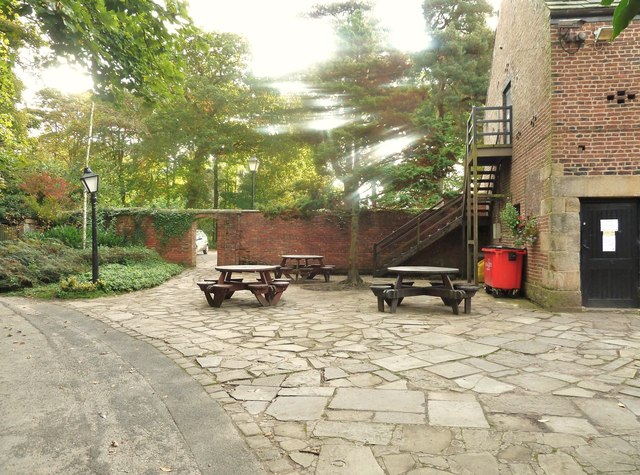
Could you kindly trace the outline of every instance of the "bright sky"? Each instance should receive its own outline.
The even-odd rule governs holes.
[[[328,21],[303,17],[322,0],[272,0],[268,1],[248,0],[189,0],[191,14],[198,26],[207,31],[226,31],[240,34],[248,39],[253,53],[252,69],[255,75],[276,77],[299,70],[330,57],[334,50],[333,29]],[[375,0],[373,13],[387,33],[392,44],[399,49],[407,51],[417,51],[425,48],[429,40],[425,32],[424,21],[422,14],[422,0]]]
[[[251,68],[255,75],[276,77],[299,70],[328,58],[334,50],[333,31],[327,22],[302,17],[312,6],[326,0],[188,0],[191,16],[199,27],[206,31],[225,31],[237,33],[248,39],[252,52]],[[423,0],[373,0],[374,9],[373,13],[387,33],[392,45],[403,51],[419,51],[427,45],[429,40],[426,34],[422,9]],[[53,87],[67,93],[85,91],[92,87],[91,78],[77,68],[63,66],[44,71],[39,78],[24,78],[28,88],[27,95],[40,88]],[[490,0],[496,9],[501,0]]]

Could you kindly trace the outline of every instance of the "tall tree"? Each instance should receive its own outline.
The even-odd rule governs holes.
[[[95,102],[90,163],[91,168],[99,173],[101,181],[100,199],[102,204],[116,206],[129,206],[142,203],[139,198],[153,200],[153,193],[144,186],[146,173],[137,149],[146,129],[144,121],[148,114],[143,101],[129,94],[123,94],[116,103],[93,97],[88,93],[68,95],[52,89],[46,89],[39,92],[35,106],[28,111],[34,119],[33,124],[37,131],[36,145],[33,153],[25,157],[32,162],[32,169],[46,171],[79,186],[79,173],[85,165],[91,104]]]
[[[494,34],[486,23],[486,18],[493,10],[486,0],[423,0],[423,10],[428,32],[432,39],[430,47],[416,55],[416,66],[421,79],[430,88],[430,101],[433,105],[435,116],[441,120],[448,113],[452,113],[460,127],[464,127],[465,118],[471,105],[482,104],[486,96]]]
[[[3,187],[17,189],[18,179],[12,179],[14,169],[25,156],[27,116],[16,106],[21,99],[21,86],[14,73],[14,68],[19,58],[18,52],[25,49],[45,65],[62,56],[85,67],[92,73],[97,92],[112,96],[125,89],[150,100],[163,99],[181,87],[182,61],[172,53],[180,41],[179,32],[190,23],[183,0],[165,0],[161,2],[153,0],[98,0],[87,2],[80,0],[2,0],[0,4],[0,177],[0,192]],[[3,191],[0,200],[6,201]],[[6,209],[3,203],[0,208]]]
[[[484,104],[488,83],[493,43],[493,33],[486,24],[486,18],[492,11],[490,5],[484,0],[424,0],[423,5],[424,16],[431,41],[429,47],[415,55],[415,80],[424,87],[426,97],[416,112],[414,122],[422,133],[422,139],[405,152],[406,161],[402,166],[389,169],[387,188],[397,191],[384,197],[380,201],[388,205],[400,206],[413,205],[430,206],[449,193],[458,193],[461,185],[460,176],[454,171],[463,156],[466,131],[466,118],[472,106]]]
[[[15,173],[21,159],[21,155],[27,146],[27,115],[16,107],[20,99],[22,86],[15,74],[13,68],[19,52],[11,46],[19,40],[21,34],[8,27],[10,23],[9,18],[0,8],[0,221],[13,221],[16,211],[15,206],[10,205],[9,201],[16,202],[17,196],[17,186]]]
[[[191,208],[211,206],[209,171],[214,157],[213,167],[217,166],[228,151],[243,147],[253,141],[246,136],[257,135],[249,124],[255,95],[247,81],[247,46],[239,36],[226,33],[204,33],[193,28],[185,39],[182,55],[186,64],[183,92],[157,108],[149,123],[150,128],[146,148],[153,151],[154,155],[162,160],[163,155],[172,157],[173,165],[178,167],[185,207]]]
[[[366,184],[373,174],[372,170],[378,167],[380,158],[375,152],[377,146],[388,138],[387,134],[403,123],[397,108],[387,107],[396,99],[407,95],[399,80],[403,78],[410,65],[403,55],[384,48],[382,31],[370,15],[371,6],[368,2],[348,1],[317,7],[310,13],[313,18],[331,18],[339,41],[339,57],[319,67],[314,75],[308,78],[334,105],[324,112],[326,126],[316,153],[320,164],[329,164],[336,176],[344,185],[343,199],[351,218],[351,231],[348,274],[345,284],[359,285],[362,281],[357,266],[357,248],[361,202]]]

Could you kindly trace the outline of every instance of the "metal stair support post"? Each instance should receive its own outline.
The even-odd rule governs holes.
[[[465,234],[466,244],[466,254],[467,258],[466,269],[467,281],[477,284],[478,232],[478,173],[477,153],[475,153],[477,145],[477,136],[475,132],[477,112],[475,105],[468,120],[465,163],[465,191],[467,205],[465,210],[466,214],[466,230]]]

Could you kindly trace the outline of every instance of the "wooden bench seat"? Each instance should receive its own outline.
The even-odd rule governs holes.
[[[395,313],[397,306],[407,297],[424,295],[427,296],[433,296],[441,298],[444,304],[451,307],[454,314],[459,314],[458,305],[464,300],[464,312],[468,314],[471,310],[471,300],[474,295],[478,291],[479,287],[469,284],[455,284],[453,289],[448,289],[441,285],[436,284],[426,287],[414,287],[412,282],[403,282],[402,288],[398,289],[394,289],[394,284],[387,283],[383,283],[370,286],[371,290],[377,298],[378,310],[383,312],[385,302],[389,305],[391,313]]]
[[[223,301],[231,297],[235,291],[235,287],[232,283],[226,284],[220,284],[210,281],[205,281],[203,282],[197,282],[197,284],[204,293],[208,304],[213,307],[220,307]]]
[[[481,287],[468,283],[462,283],[460,284],[454,283],[454,287],[455,289],[464,291],[465,295],[464,300],[464,313],[468,315],[471,311],[471,300],[475,295],[480,288]]]
[[[378,302],[378,311],[384,311],[384,301],[391,307],[392,303],[391,299],[385,297],[384,293],[385,291],[393,288],[395,284],[393,283],[381,283],[373,285],[369,287],[377,298]],[[402,287],[412,287],[414,283],[413,281],[406,281],[408,282],[403,282]],[[400,304],[402,302],[403,298],[398,298],[397,304]]]
[[[271,286],[268,284],[260,282],[246,284],[248,285],[245,287],[252,292],[260,303],[264,306],[270,306],[270,297],[269,295],[272,290]]]
[[[276,274],[276,278],[281,278],[283,275],[292,280],[297,282],[300,278],[304,278],[308,280],[312,279],[317,275],[323,275],[325,282],[330,282],[330,277],[333,273],[335,269],[335,265],[312,265],[310,266],[298,267],[280,266]]]
[[[270,301],[271,305],[276,305],[279,301],[283,293],[288,287],[290,285],[290,281],[285,279],[274,279],[271,283],[273,290],[270,296]]]
[[[330,277],[333,273],[335,269],[335,265],[324,265],[317,268],[320,274],[321,273],[322,274],[325,280],[325,282],[329,282],[330,281]]]

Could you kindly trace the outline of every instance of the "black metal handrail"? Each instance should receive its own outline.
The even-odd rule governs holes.
[[[398,254],[402,251],[416,245],[420,242],[428,238],[453,219],[460,214],[460,209],[462,202],[463,196],[460,195],[451,199],[441,201],[431,208],[422,212],[395,230],[373,246],[373,259],[374,271],[379,270],[382,266],[381,257],[390,250],[393,250],[392,254]]]
[[[467,153],[474,147],[480,145],[506,145],[511,144],[512,134],[512,106],[505,106],[501,107],[473,107],[467,123]]]

